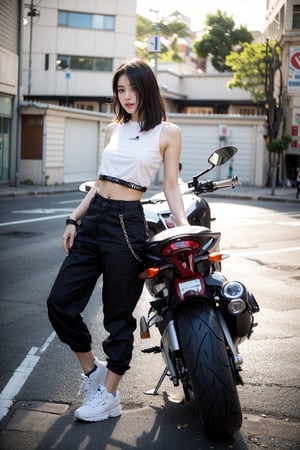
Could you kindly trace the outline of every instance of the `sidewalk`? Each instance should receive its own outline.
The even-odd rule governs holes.
[[[231,188],[221,189],[212,193],[205,194],[209,199],[209,196],[213,197],[230,198],[238,198],[248,200],[262,200],[288,202],[298,203],[300,206],[300,197],[296,200],[296,187],[290,188],[276,187],[274,191],[274,195],[271,195],[271,187],[264,187],[246,186],[242,185],[233,189]],[[31,195],[44,195],[79,191],[78,190],[79,183],[67,183],[67,184],[48,186],[30,185],[22,184],[18,187],[6,185],[0,185],[0,198]],[[157,185],[152,185],[144,195],[145,198],[150,197],[154,194],[162,190],[162,184]]]
[[[73,417],[74,405],[37,402],[17,402],[0,428],[1,437],[0,450],[119,450],[164,450],[168,449],[203,450],[209,449],[220,450],[256,450],[260,448],[266,448],[270,450],[299,450],[299,422],[282,418],[275,418],[263,415],[244,413],[242,429],[231,439],[218,440],[205,436],[199,424],[192,406],[187,403],[166,407],[156,407],[150,406],[125,410],[120,418],[115,418],[96,423],[75,422]]]

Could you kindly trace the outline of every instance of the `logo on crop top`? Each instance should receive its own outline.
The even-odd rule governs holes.
[[[131,140],[139,140],[140,138],[138,135],[137,136],[130,138],[127,139]]]

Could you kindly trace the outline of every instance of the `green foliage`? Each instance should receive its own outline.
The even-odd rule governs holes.
[[[160,35],[168,39],[175,35],[178,37],[184,38],[190,35],[191,33],[190,29],[189,29],[185,23],[176,21],[170,23],[166,23],[162,20],[159,24]]]
[[[178,38],[190,36],[191,32],[185,23],[178,21],[167,23],[161,21],[159,24],[159,36],[165,39],[161,39],[161,50],[158,54],[158,58],[160,61],[171,62],[181,62],[182,58],[180,55],[178,43]],[[143,16],[137,15],[136,36],[137,41],[136,44],[136,56],[145,60],[149,61],[154,58],[154,52],[148,52],[148,40],[149,36],[154,36],[155,32],[155,26],[153,22]]]
[[[287,149],[288,149],[290,143],[292,139],[291,135],[285,134],[279,139],[274,139],[267,143],[267,148],[269,152],[274,153],[280,153]]]
[[[241,52],[238,53],[233,50],[226,58],[226,65],[230,67],[233,73],[234,71],[232,80],[228,84],[228,88],[231,89],[237,87],[249,92],[254,102],[265,101],[267,96],[265,84],[266,82],[266,63],[267,59],[266,50],[266,45],[261,43],[252,44],[243,43]],[[269,44],[269,50],[268,61],[274,60],[275,53],[279,59],[280,55],[280,49],[277,47],[275,42]]]
[[[195,52],[200,58],[204,58],[211,54],[211,63],[215,69],[220,72],[230,71],[232,69],[226,63],[226,58],[233,50],[237,52],[241,51],[243,42],[251,43],[254,38],[244,25],[238,29],[234,28],[235,24],[232,17],[227,15],[226,12],[221,12],[219,9],[216,14],[210,14],[206,15],[205,28],[206,31],[201,40],[196,40],[193,47]]]
[[[232,80],[228,84],[228,88],[231,89],[235,87],[240,88],[250,93],[253,100],[257,102],[265,99],[265,89],[264,82],[265,84],[266,60],[266,45],[258,43],[254,44],[245,43],[241,52],[240,53],[232,52],[226,57],[226,65],[234,72]]]
[[[153,30],[154,30],[153,26],[153,22],[152,22],[148,19],[142,16],[138,15],[137,14],[136,29],[136,40],[138,41],[142,41],[149,36],[153,34]]]

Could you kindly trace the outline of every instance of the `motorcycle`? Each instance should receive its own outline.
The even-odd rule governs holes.
[[[165,367],[155,387],[146,393],[156,395],[164,379],[167,375],[175,386],[182,386],[186,400],[194,399],[205,433],[231,436],[239,430],[242,424],[242,415],[237,386],[244,384],[241,375],[243,360],[237,347],[247,338],[249,339],[256,325],[253,314],[260,310],[254,296],[242,282],[228,280],[220,271],[216,270],[216,265],[226,256],[219,252],[221,233],[201,224],[167,228],[153,236],[146,245],[145,268],[139,276],[145,280],[146,287],[152,298],[148,315],[140,318],[140,335],[142,339],[150,338],[150,328],[155,325],[160,335],[160,345],[144,349],[143,353],[158,353],[162,355]],[[224,187],[231,186],[232,180],[214,181],[199,181],[199,177],[213,168],[228,161],[237,150],[235,147],[223,147],[214,152],[209,158],[210,167],[194,177],[188,184],[188,192],[211,192]]]
[[[181,182],[179,185],[183,200],[186,214],[190,225],[200,225],[210,228],[213,220],[208,203],[201,195],[201,194],[215,190],[215,187],[208,182],[204,184],[193,181],[188,183]],[[160,192],[148,198],[142,199],[141,202],[143,206],[149,237],[153,236],[159,232],[175,226],[167,201],[163,192]],[[218,189],[226,187],[236,188],[240,183],[237,177],[232,178],[218,183]],[[94,181],[89,181],[82,183],[79,187],[79,191],[87,193],[94,184]],[[194,177],[193,180],[198,179],[216,166],[209,159],[210,167]],[[231,154],[234,154],[233,147],[231,147]]]

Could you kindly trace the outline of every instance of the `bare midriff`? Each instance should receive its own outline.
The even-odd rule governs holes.
[[[144,193],[118,184],[107,181],[102,180],[97,182],[97,191],[101,196],[105,198],[114,200],[133,201],[140,201],[143,194]]]

